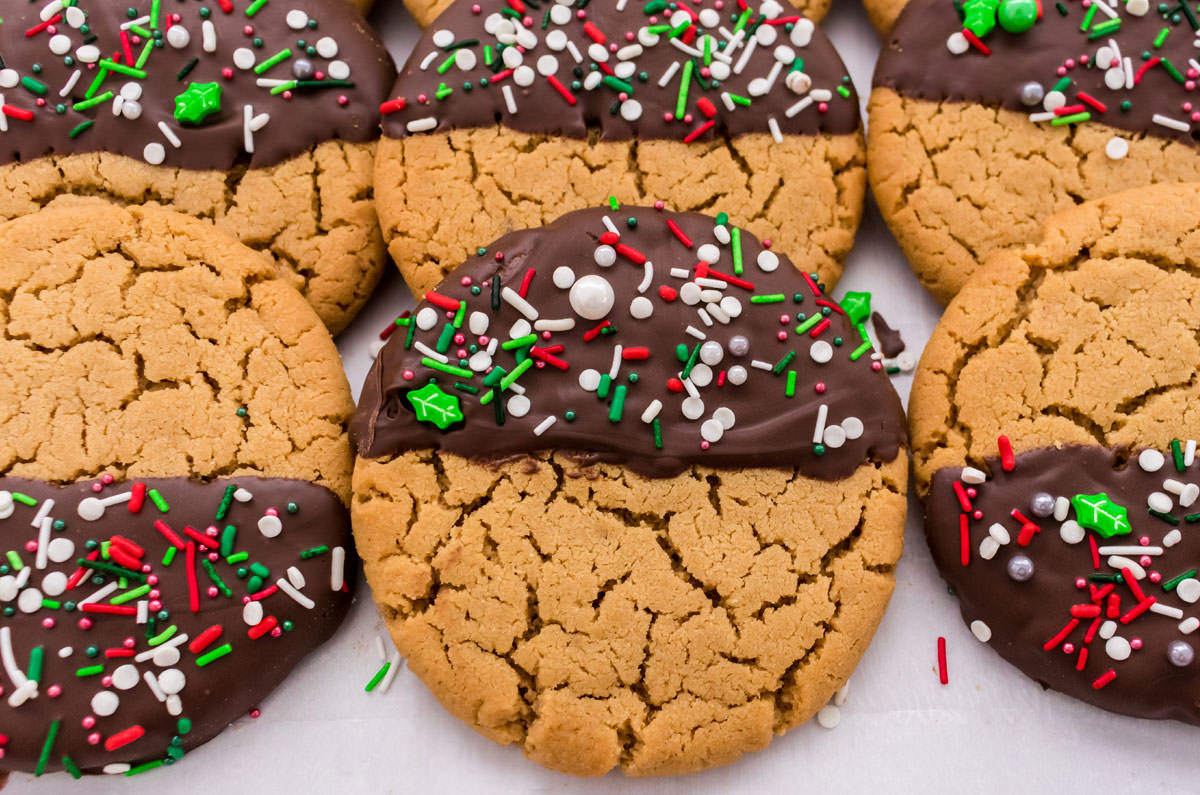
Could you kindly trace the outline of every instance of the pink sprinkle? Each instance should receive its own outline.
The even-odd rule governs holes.
[[[114,476],[110,473],[104,473],[101,477],[101,481],[106,485],[111,485],[114,481]]]
[[[89,630],[92,625],[92,621],[88,618],[84,617],[84,618],[79,619],[78,624],[79,628],[83,630]]]
[[[663,210],[665,206],[664,202],[661,200],[656,200],[653,205],[656,210]]]
[[[205,531],[208,536],[212,538],[216,538],[219,532],[218,527],[210,525]]]
[[[207,594],[210,598],[214,598],[220,593],[216,586],[209,586],[207,590]]]
[[[151,566],[147,563],[141,566],[141,572],[144,574],[148,574],[151,570]]]
[[[1149,573],[1148,578],[1150,581],[1157,584],[1161,581],[1162,577],[1161,572],[1154,571]]]
[[[465,343],[465,336],[461,332],[455,334],[453,340],[456,345],[461,345]]]
[[[1065,654],[1070,655],[1074,653],[1075,647],[1073,643],[1068,642],[1063,644],[1062,650]]]
[[[147,579],[147,583],[153,587],[157,585],[159,581],[158,575],[150,575]]]
[[[1085,588],[1087,584],[1085,579],[1081,577],[1075,579],[1075,587],[1081,590]]]
[[[42,624],[43,628],[48,629],[52,629],[55,625],[55,619],[52,617],[47,617],[42,620]]]
[[[101,680],[102,686],[107,688],[112,686],[112,679],[111,675],[104,675]]]
[[[136,640],[132,637],[128,637],[123,640],[123,644],[124,648],[129,649],[133,649],[136,644]]]
[[[763,239],[760,244],[766,249],[770,249],[772,245],[771,239]]]
[[[87,742],[91,745],[98,745],[101,739],[101,734],[94,732],[89,734],[87,738]]]
[[[779,321],[781,325],[787,325],[790,321],[790,316],[787,314],[783,314],[779,316]]]
[[[103,487],[100,483],[93,483],[91,488],[94,493],[98,493],[102,491]]]
[[[472,13],[477,14],[481,13],[481,6],[478,4],[474,4],[472,7]]]
[[[253,719],[258,719],[261,715],[261,710],[257,708],[252,708],[249,712],[249,717]]]
[[[232,80],[234,73],[232,68],[228,67],[224,67],[221,72],[222,76],[225,80]]]
[[[877,361],[872,361],[872,369],[877,372],[882,370],[882,366],[881,362]]]
[[[585,10],[581,9],[576,12],[577,19],[581,20],[586,19],[587,14]]]
[[[829,107],[827,102],[819,102],[817,108],[819,113],[823,113],[827,112]]]
[[[337,96],[337,100],[338,104],[343,107],[347,106],[349,104],[349,100],[347,96],[343,94]]]
[[[787,338],[787,332],[782,330],[777,333],[777,339],[781,342],[786,342]]]
[[[248,36],[252,36],[254,32],[254,28],[250,25],[246,25],[243,29],[244,35]]]
[[[977,490],[973,487],[969,487],[965,490],[969,498],[974,499],[977,495]]]
[[[634,41],[635,35],[632,31],[628,31],[624,34],[626,41]]]
[[[1065,76],[1067,71],[1065,67],[1060,66],[1056,70],[1056,74],[1060,76]]]
[[[152,611],[157,611],[162,609],[162,603],[157,600],[151,600],[148,604],[148,609]]]
[[[1141,638],[1133,638],[1130,642],[1131,648],[1135,650],[1139,650],[1143,647],[1143,642]]]
[[[822,382],[817,382],[814,386],[815,393],[822,394],[826,391],[826,384]]]
[[[83,718],[81,722],[82,727],[86,729],[90,729],[95,726],[96,720],[94,716],[88,715]]]
[[[671,122],[674,118],[673,114],[669,112],[665,112],[663,115],[664,122]]]
[[[46,692],[48,696],[52,698],[56,698],[60,696],[62,692],[61,686],[55,684],[48,687]]]
[[[487,346],[490,342],[490,338],[486,335],[481,335],[478,339],[479,344],[483,346]]]
[[[278,516],[278,512],[276,508],[272,507],[268,507],[265,511],[266,515],[274,516]]]
[[[283,99],[288,100],[292,99],[293,95],[291,91],[284,91],[282,95]]]
[[[690,124],[693,122],[694,118],[691,113],[686,113],[683,120],[686,124]]]
[[[412,370],[403,370],[402,377],[406,380],[411,380],[416,376]]]
[[[707,440],[701,440],[700,446],[702,450],[708,450],[711,445]]]
[[[463,276],[460,282],[462,286],[467,287],[471,285],[472,281],[471,276]]]
[[[1139,559],[1139,564],[1144,567],[1148,566],[1152,564],[1152,559],[1148,556],[1143,555]]]
[[[44,107],[46,104],[46,100],[43,98],[38,98],[35,103],[38,107]]]
[[[613,42],[609,44],[609,48],[610,52],[615,53],[618,49],[618,45],[614,42]]]
[[[25,550],[28,552],[36,552],[38,544],[36,540],[30,540],[25,543]]]
[[[148,596],[152,599],[156,599],[160,598],[161,594],[159,590],[155,588],[153,588],[148,592]]]
[[[552,332],[548,330],[542,331],[542,340],[550,340],[552,337]]]
[[[975,520],[981,520],[983,517],[983,511],[976,509],[972,515]]]
[[[282,634],[282,630],[278,625],[271,630],[270,635],[275,638],[279,638]]]

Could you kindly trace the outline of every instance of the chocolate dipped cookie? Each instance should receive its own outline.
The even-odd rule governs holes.
[[[480,249],[400,319],[369,373],[351,430],[357,452],[351,520],[368,581],[394,641],[411,668],[450,712],[496,743],[515,744],[540,765],[577,775],[600,775],[615,767],[634,776],[686,773],[731,762],[810,718],[844,684],[871,638],[891,595],[906,511],[906,443],[902,410],[864,327],[870,311],[865,293],[834,302],[815,279],[726,217],[664,211],[659,207],[592,208],[569,213],[544,227],[511,233]]]
[[[43,0],[10,3],[0,28],[0,220],[28,214],[52,202],[92,195],[127,204],[155,203],[202,218],[275,258],[280,275],[304,294],[333,332],[342,329],[362,306],[382,271],[384,254],[373,203],[372,172],[379,127],[379,106],[395,74],[391,59],[359,13],[346,2],[324,0],[226,0],[169,2],[130,0],[121,2]]]
[[[1039,246],[997,254],[971,278],[949,307],[925,350],[913,384],[909,412],[917,490],[926,507],[926,535],[937,567],[950,586],[974,635],[1043,686],[1120,714],[1200,723],[1195,631],[1200,627],[1200,539],[1193,527],[1200,517],[1195,441],[1200,434],[1196,369],[1200,356],[1195,308],[1200,292],[1195,263],[1200,255],[1195,214],[1178,211],[1200,200],[1200,185],[1161,185],[1082,204],[1047,220]]]
[[[0,727],[0,768],[40,775],[54,771],[135,775],[177,761],[258,705],[301,659],[331,636],[350,607],[354,568],[348,560],[350,464],[346,427],[353,407],[330,333],[301,295],[276,276],[275,263],[201,221],[158,208],[123,208],[97,202],[76,207],[45,209],[0,225],[0,430]]]
[[[744,220],[746,229],[796,255],[831,285],[838,279],[861,214],[865,172],[857,98],[840,58],[825,35],[809,20],[773,0],[748,5],[597,2],[547,5],[536,17],[519,15],[504,2],[463,0],[448,7],[422,36],[384,107],[384,134],[376,169],[378,208],[389,251],[417,296],[430,289],[478,247],[513,229],[544,225],[565,211],[602,204],[609,199],[648,204],[658,196],[672,196],[678,209],[703,210],[719,207]]]
[[[1200,159],[1195,148],[1200,112],[1192,107],[1197,69],[1194,44],[1199,23],[1196,9],[1137,1],[1045,4],[1029,0],[970,0],[961,9],[941,0],[915,0],[907,6],[889,37],[877,63],[869,110],[869,177],[882,213],[922,283],[939,299],[947,302],[990,254],[1036,241],[1044,218],[1084,201],[1143,184],[1200,180]]]

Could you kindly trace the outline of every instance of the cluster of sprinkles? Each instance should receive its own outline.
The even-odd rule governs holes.
[[[69,138],[84,136],[102,114],[137,125],[151,125],[144,117],[146,102],[164,103],[159,112],[147,115],[157,119],[157,138],[144,145],[143,158],[153,166],[169,162],[169,151],[184,148],[187,131],[230,118],[241,119],[244,152],[255,153],[255,138],[271,121],[270,105],[280,99],[287,102],[297,95],[330,92],[336,106],[346,107],[350,100],[345,91],[354,88],[349,65],[338,57],[342,47],[335,38],[321,33],[319,21],[300,9],[286,8],[281,0],[216,0],[212,3],[151,1],[146,12],[130,5],[115,29],[96,29],[96,19],[116,19],[107,6],[93,11],[98,0],[50,0],[41,6],[38,22],[16,36],[10,30],[3,39],[22,52],[0,52],[0,137],[13,125],[69,124]],[[235,81],[252,81],[262,94],[259,103],[230,108],[223,98],[224,89]],[[179,89],[171,96],[160,96],[145,87],[154,70],[171,68]],[[167,50],[194,53],[180,70],[165,66],[155,54]],[[291,36],[268,41],[264,36],[273,26],[263,19],[282,15]],[[66,76],[58,83],[47,82],[51,64],[66,68],[53,70]],[[223,17],[242,20],[242,26],[216,23]],[[236,28],[241,36],[231,42],[230,31]]]
[[[785,400],[800,394],[802,378],[813,378],[806,388],[820,400],[810,448],[819,456],[863,435],[865,425],[859,416],[831,417],[821,369],[836,360],[862,361],[875,371],[897,372],[901,368],[876,351],[870,325],[870,293],[850,292],[838,303],[826,297],[815,274],[800,273],[806,291],[790,295],[756,290],[754,273],[769,274],[782,264],[766,240],[753,260],[743,256],[742,233],[723,212],[714,217],[710,240],[693,240],[671,218],[637,210],[622,211],[615,198],[610,198],[610,214],[599,215],[598,228],[585,233],[593,245],[590,264],[601,271],[578,276],[569,264],[559,264],[549,273],[526,267],[517,286],[503,284],[499,274],[480,282],[467,275],[427,293],[415,314],[404,313],[380,333],[381,341],[401,333],[403,349],[420,354],[420,368],[406,369],[400,375],[410,385],[402,397],[418,421],[448,432],[463,427],[469,403],[489,410],[498,426],[530,416],[512,432],[541,436],[558,422],[574,423],[580,411],[603,412],[612,424],[634,421],[643,424],[646,448],[662,449],[681,444],[696,444],[703,452],[718,444],[739,419],[722,401],[723,392],[763,380]],[[680,304],[688,306],[694,317],[654,347],[624,343],[624,325],[645,323],[666,307]],[[664,225],[679,249],[676,260],[656,263],[624,240],[620,224],[631,230],[648,223]],[[537,390],[525,388],[531,370],[576,386],[579,407],[538,415]],[[567,299],[572,315],[554,318],[529,300],[533,280],[547,280]],[[751,339],[737,329],[763,313],[771,313],[777,350],[751,350]],[[612,353],[608,371],[573,367],[570,354],[580,346],[602,346]],[[660,384],[641,377],[638,366],[656,357],[674,361],[673,374]],[[667,410],[683,414],[693,439],[668,439],[661,418]],[[636,294],[626,306],[618,306],[612,279],[636,284]],[[833,314],[844,315],[859,339],[845,339],[830,332]],[[507,252],[480,248],[476,253],[503,266]],[[518,318],[502,329],[501,312]]]
[[[550,86],[566,105],[575,107],[582,95],[597,92],[608,99],[608,114],[634,124],[647,113],[660,113],[665,123],[677,125],[677,137],[689,142],[712,134],[721,121],[721,107],[726,114],[745,113],[772,94],[791,97],[782,108],[784,122],[805,112],[825,114],[833,101],[851,101],[850,76],[843,74],[831,85],[816,86],[804,59],[816,28],[808,18],[787,14],[778,2],[767,0],[754,9],[744,0],[643,1],[614,0],[619,23],[595,23],[588,0],[510,0],[491,3],[499,9],[485,15],[483,4],[472,5],[471,11],[483,23],[468,30],[436,29],[431,36],[433,48],[416,62],[416,73],[430,76],[430,89],[390,99],[379,108],[385,116],[408,109],[405,131],[416,134],[437,129],[442,108],[454,103],[472,103],[480,91],[501,92],[505,111],[512,117],[520,113],[522,94],[539,82]],[[782,141],[781,120],[771,113],[765,123],[776,141]],[[729,90],[725,82],[745,84],[744,92]],[[412,83],[402,78],[399,86],[409,88]]]
[[[1121,675],[1121,663],[1138,654],[1160,654],[1173,666],[1184,668],[1194,663],[1195,646],[1185,638],[1200,629],[1200,617],[1184,613],[1200,600],[1200,576],[1195,559],[1171,563],[1173,549],[1183,540],[1181,527],[1200,522],[1200,484],[1183,480],[1195,461],[1196,441],[1174,439],[1167,454],[1153,448],[1142,449],[1135,463],[1145,473],[1162,473],[1161,490],[1148,493],[1141,520],[1130,515],[1136,507],[1117,504],[1106,492],[1056,495],[1043,491],[1031,491],[1027,504],[1013,506],[1004,520],[991,522],[978,546],[972,542],[972,525],[989,521],[973,503],[989,479],[982,470],[967,465],[950,485],[961,510],[959,517],[961,566],[973,566],[976,554],[983,562],[1005,553],[1005,573],[1016,584],[1028,583],[1041,576],[1036,561],[1037,545],[1058,543],[1084,548],[1073,584],[1080,593],[1079,602],[1062,608],[1062,626],[1041,645],[1044,653],[1073,655],[1078,675],[1088,677],[1094,690],[1106,688]],[[1160,648],[1148,649],[1137,633],[1149,622],[1173,621],[1179,634]],[[1001,468],[1007,473],[1017,468],[1010,441],[1002,435],[998,440]],[[976,619],[969,626],[978,641],[989,642],[993,632],[986,622]],[[1058,524],[1057,541],[1046,528],[1051,521]]]
[[[78,498],[79,491],[64,490],[42,500],[20,491],[0,490],[0,522],[11,542],[27,534],[23,545],[6,551],[0,564],[0,684],[0,694],[17,715],[34,699],[64,700],[83,689],[84,714],[63,715],[42,728],[44,736],[34,772],[39,777],[53,760],[77,779],[82,771],[58,741],[67,721],[77,721],[86,733],[86,742],[113,755],[103,773],[132,775],[177,761],[184,755],[183,739],[194,727],[188,712],[200,712],[208,691],[188,691],[189,669],[219,665],[239,647],[246,653],[271,654],[267,648],[251,653],[237,637],[242,631],[252,642],[266,644],[295,628],[284,614],[317,607],[308,593],[321,588],[344,592],[345,548],[321,546],[295,551],[295,564],[274,573],[241,547],[246,533],[255,533],[274,543],[287,544],[286,517],[302,511],[297,502],[261,507],[253,524],[238,526],[231,515],[237,505],[253,506],[256,494],[232,482],[225,486],[204,532],[173,519],[169,483],[136,481],[122,484],[107,474],[90,485],[93,496]],[[147,687],[165,714],[175,719],[175,734],[164,749],[145,747],[147,731],[135,709],[122,709],[126,691]],[[127,624],[128,634],[120,644],[106,648],[85,642],[98,622]],[[89,525],[108,516],[110,528],[114,511],[129,528],[123,533],[78,541]],[[240,602],[243,627],[206,623],[204,613]],[[328,559],[328,581],[309,584],[297,564],[316,558]],[[48,673],[52,655],[75,669],[68,679],[56,682]],[[40,617],[41,632],[35,635],[11,622],[17,616]],[[175,602],[186,596],[187,610],[171,612],[163,604],[169,595]],[[4,758],[8,736],[0,736],[0,760]]]
[[[1029,82],[1018,87],[1021,104],[1032,109],[1029,120],[1055,127],[1103,120],[1132,109],[1134,101],[1153,101],[1153,96],[1140,97],[1137,90],[1150,70],[1164,71],[1179,89],[1178,105],[1155,108],[1151,122],[1176,133],[1191,133],[1193,123],[1200,122],[1200,108],[1190,98],[1200,78],[1200,61],[1190,56],[1183,62],[1174,62],[1163,48],[1169,39],[1187,37],[1193,47],[1200,47],[1200,10],[1191,8],[1187,0],[1158,3],[1152,7],[1149,0],[1077,0],[1057,0],[1051,10],[1043,8],[1043,0],[966,0],[955,5],[963,27],[949,36],[945,45],[954,55],[992,55],[986,40],[999,27],[998,35],[1025,33],[1038,24],[1046,24],[1042,13],[1060,16],[1084,40],[1077,46],[1065,40],[1060,44],[1073,49],[1043,82]],[[1118,98],[1104,100],[1078,88],[1079,73],[1102,71],[1104,87]],[[1129,36],[1129,20],[1154,14],[1161,17],[1161,26],[1152,25],[1153,35],[1145,39]],[[1117,161],[1129,153],[1129,140],[1115,136],[1106,143],[1105,154]],[[1145,34],[1145,25],[1135,28]]]

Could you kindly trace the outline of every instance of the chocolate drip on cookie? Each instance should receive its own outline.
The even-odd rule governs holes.
[[[944,101],[974,103],[1028,113],[1033,121],[1049,129],[1070,124],[1096,123],[1194,145],[1193,89],[1196,78],[1194,41],[1200,13],[1186,4],[1162,5],[1145,1],[1041,4],[1034,0],[967,0],[962,17],[947,0],[912,0],[902,12],[878,60],[873,84],[910,98],[935,103]],[[1124,147],[1109,154],[1123,156]]]
[[[575,211],[542,228],[511,233],[476,254],[427,295],[413,316],[401,318],[367,377],[352,428],[360,456],[383,457],[411,449],[435,448],[475,458],[551,449],[584,451],[647,476],[670,477],[695,464],[716,467],[797,467],[808,476],[834,480],[850,475],[866,460],[892,461],[905,441],[903,413],[862,324],[870,312],[867,294],[849,294],[841,305],[825,297],[814,279],[721,216],[628,207]]]
[[[363,142],[379,137],[379,104],[395,74],[391,59],[359,13],[346,3],[311,0],[230,0],[153,2],[149,0],[41,0],[33,2],[7,3],[0,31],[0,89],[4,109],[0,121],[0,165],[71,153],[110,152],[150,163],[195,170],[228,170],[241,163],[255,169],[275,165],[328,139]]]
[[[621,2],[614,0],[547,3],[535,10],[517,2],[459,0],[435,20],[418,44],[393,89],[393,99],[384,105],[384,134],[395,139],[416,133],[492,126],[498,122],[516,131],[581,139],[597,129],[602,140],[665,139],[690,141],[765,132],[775,135],[853,134],[859,127],[858,102],[844,65],[826,36],[808,20],[772,0],[742,6],[715,3]]]
[[[1199,592],[1200,536],[1188,526],[1200,520],[1199,493],[1189,447],[1175,441],[1166,452],[1148,448],[1136,454],[1094,446],[1035,449],[1013,457],[1002,441],[1006,459],[988,459],[986,470],[943,468],[934,474],[926,508],[926,532],[936,565],[959,599],[963,616],[976,636],[1041,684],[1113,712],[1148,718],[1170,718],[1200,725],[1200,682],[1195,655]]]
[[[350,606],[353,572],[345,569],[350,530],[345,506],[327,489],[303,481],[244,477],[203,482],[179,478],[115,481],[106,478],[64,486],[19,478],[0,478],[0,524],[7,542],[0,572],[0,649],[4,767],[39,774],[46,771],[133,773],[178,761],[186,751],[210,739],[264,698],[303,656],[328,639]]]

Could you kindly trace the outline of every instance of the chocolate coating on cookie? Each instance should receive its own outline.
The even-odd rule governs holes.
[[[1038,448],[1016,456],[1012,470],[1005,472],[999,460],[985,462],[991,476],[981,484],[982,471],[959,482],[972,510],[968,514],[969,543],[964,554],[959,519],[965,513],[954,486],[962,470],[945,468],[935,472],[926,506],[926,534],[937,566],[958,598],[966,622],[983,622],[990,631],[989,643],[999,654],[1043,685],[1108,710],[1137,717],[1170,718],[1200,725],[1200,662],[1190,661],[1200,637],[1200,537],[1188,526],[1200,488],[1184,485],[1196,481],[1194,467],[1178,469],[1171,450],[1145,452],[1145,467],[1140,456],[1093,446]],[[1039,517],[1038,495],[1069,499],[1100,494],[1126,511],[1125,532],[1107,537],[1091,527],[1093,518],[1077,506],[1062,507],[1053,515]],[[1123,569],[1136,575],[1135,585],[1120,580]],[[1148,504],[1169,508],[1160,515],[1149,513]],[[985,629],[973,624],[977,637],[987,638]],[[1101,505],[1104,513],[1120,515],[1111,505]],[[1108,528],[1102,512],[1097,523]]]
[[[581,138],[598,129],[601,140],[656,139],[710,140],[718,136],[773,132],[773,123],[781,134],[854,133],[859,127],[858,103],[843,63],[826,36],[809,21],[773,1],[752,4],[744,13],[730,3],[720,12],[710,0],[698,5],[597,0],[586,4],[548,3],[521,16],[500,0],[459,0],[434,21],[418,44],[397,82],[384,119],[384,134],[396,138],[415,133],[502,125],[521,132]]]
[[[196,170],[227,170],[242,162],[255,169],[275,165],[328,139],[366,142],[378,137],[379,104],[395,74],[391,59],[359,13],[346,3],[311,0],[278,0],[262,5],[243,0],[163,2],[155,21],[150,0],[85,0],[64,9],[57,0],[11,3],[0,26],[0,91],[6,104],[0,139],[0,163],[27,161],[53,154],[108,151],[158,165]]]
[[[823,296],[814,281],[748,234],[705,215],[624,206],[621,210],[589,209],[567,214],[545,227],[508,234],[457,269],[394,331],[368,375],[351,430],[360,456],[383,457],[411,449],[435,448],[478,459],[548,449],[583,451],[648,476],[672,476],[695,464],[718,468],[797,467],[808,476],[833,480],[848,476],[867,460],[892,460],[906,440],[901,406],[860,325],[870,310],[859,303],[844,309]]]
[[[205,483],[179,477],[114,483],[107,479],[62,486],[12,477],[0,479],[0,522],[10,551],[0,574],[0,659],[3,663],[3,767],[36,772],[76,768],[86,772],[121,772],[128,766],[170,764],[211,738],[262,700],[303,656],[325,641],[341,622],[350,606],[353,572],[340,568],[350,538],[346,509],[336,496],[322,487],[301,481],[244,477]],[[189,586],[187,568],[194,557],[195,590]],[[79,558],[95,561],[82,569]]]
[[[1195,56],[1193,27],[1176,10],[1163,16],[1153,2],[1141,17],[1132,12],[1135,3],[1108,4],[1117,11],[1114,19],[1075,3],[1060,4],[1068,13],[1062,16],[1053,3],[1044,4],[1043,16],[1025,32],[1011,34],[998,25],[979,39],[990,52],[987,56],[963,36],[964,24],[952,4],[943,0],[912,0],[901,14],[877,62],[873,85],[894,90],[905,97],[937,103],[944,101],[975,103],[1038,115],[1038,123],[1051,129],[1054,118],[1071,118],[1077,123],[1098,123],[1194,145],[1190,104],[1194,98],[1188,84],[1197,76],[1188,64]],[[1154,43],[1164,28],[1170,31],[1159,47]],[[1055,107],[1071,111],[1054,116]],[[988,0],[974,0],[975,4],[986,5]]]

